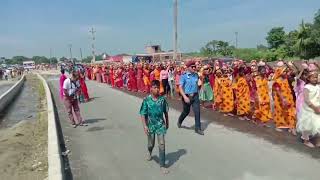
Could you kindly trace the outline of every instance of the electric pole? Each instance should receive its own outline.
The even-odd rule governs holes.
[[[83,59],[82,52],[82,48],[80,48],[80,54],[81,62]]]
[[[235,32],[235,36],[236,40],[235,41],[235,46],[237,50],[238,47],[238,32]]]
[[[178,20],[178,0],[174,0],[174,50],[173,61],[176,61],[177,57],[178,40],[178,32],[177,30],[178,26],[177,28],[178,24],[177,26]]]
[[[92,27],[90,31],[89,31],[92,35],[92,55],[93,59],[92,57],[92,63],[96,62],[95,61],[95,48],[94,44],[95,40],[95,32],[96,32],[93,27]]]
[[[70,59],[73,63],[74,65],[75,63],[75,62],[72,57],[72,44],[69,44],[69,49],[70,55]]]
[[[50,48],[50,55],[49,59],[50,57],[49,61],[50,67],[51,65],[52,53],[52,48]]]

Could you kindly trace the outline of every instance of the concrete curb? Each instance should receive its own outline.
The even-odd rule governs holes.
[[[24,83],[25,79],[25,75],[23,75],[20,80],[13,85],[13,86],[0,96],[0,112],[1,112],[7,108],[7,107],[12,101],[15,97],[20,91]]]
[[[42,81],[43,86],[45,90],[47,101],[48,122],[48,180],[62,180],[64,179],[62,167],[62,160],[60,146],[58,135],[57,126],[56,120],[54,112],[54,108],[50,89],[46,81],[41,75],[37,73],[38,78]]]

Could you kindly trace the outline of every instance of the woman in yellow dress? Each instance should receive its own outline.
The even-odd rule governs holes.
[[[289,130],[292,134],[296,135],[295,127],[296,125],[296,110],[292,92],[287,78],[287,68],[285,67],[283,62],[279,62],[274,77],[273,92],[274,106],[275,110],[274,115],[274,119],[276,126],[276,130],[278,131],[282,131],[282,129],[289,129]]]

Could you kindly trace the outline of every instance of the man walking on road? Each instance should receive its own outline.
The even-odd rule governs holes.
[[[198,85],[199,77],[195,70],[196,70],[196,63],[193,61],[189,61],[186,65],[188,69],[187,70],[180,78],[180,83],[179,87],[182,98],[183,107],[183,111],[180,116],[177,124],[178,128],[181,128],[183,120],[189,115],[190,111],[190,107],[192,106],[194,112],[195,118],[195,132],[200,135],[204,135],[204,133],[201,129],[200,114],[200,103],[198,91]]]
[[[151,94],[144,99],[140,109],[140,113],[144,129],[144,131],[148,137],[148,149],[147,160],[151,162],[152,156],[151,156],[155,143],[155,136],[157,135],[159,150],[159,161],[161,170],[164,174],[168,174],[169,172],[165,166],[165,134],[169,127],[169,123],[168,112],[169,108],[168,104],[166,100],[163,96],[160,96],[160,81],[154,80],[151,84]],[[165,117],[165,121],[164,119],[163,115]]]

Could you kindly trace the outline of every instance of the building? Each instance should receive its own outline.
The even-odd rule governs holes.
[[[166,61],[172,60],[175,52],[171,51],[166,52],[161,50],[161,46],[159,45],[150,45],[145,47],[145,52],[147,53],[141,54],[136,54],[136,56],[141,57],[151,57],[153,62]],[[182,59],[182,55],[179,51],[177,54],[177,60],[181,60]]]

